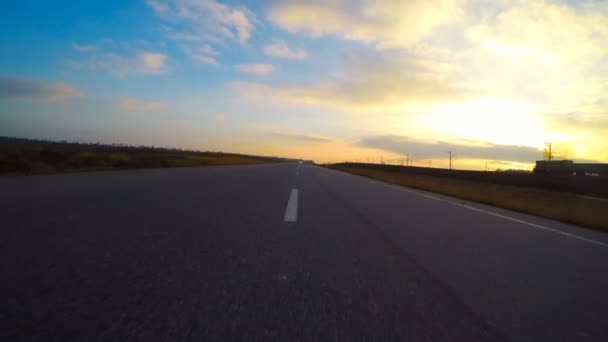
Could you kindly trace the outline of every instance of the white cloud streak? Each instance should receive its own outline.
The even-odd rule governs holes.
[[[218,64],[217,60],[215,58],[208,56],[196,54],[192,54],[191,57],[193,59],[201,63],[208,64],[213,66],[217,66]]]
[[[72,43],[72,48],[77,51],[83,53],[89,52],[93,52],[99,50],[99,47],[95,45],[81,45],[76,43]]]
[[[291,32],[302,32],[311,36],[336,35],[346,39],[374,43],[379,49],[398,48],[408,47],[424,38],[432,31],[440,26],[461,18],[462,12],[459,6],[464,2],[460,0],[412,0],[408,1],[394,0],[373,1],[369,0],[356,1],[344,0],[280,0],[274,2],[269,14],[270,19],[277,25]]]
[[[140,101],[136,99],[125,99],[120,102],[120,107],[127,110],[134,111],[155,111],[159,110],[163,108],[163,104],[160,102],[152,102]]]
[[[105,53],[92,56],[88,59],[83,61],[78,61],[70,60],[68,65],[75,69],[88,68],[95,70],[102,70],[119,77],[125,77],[135,75],[159,75],[168,72],[166,65],[168,58],[165,54],[156,52],[141,52],[133,56],[126,56],[113,53]]]
[[[198,39],[203,40],[208,40],[212,37],[218,37],[242,43],[248,42],[254,29],[255,16],[243,6],[230,6],[219,3],[213,0],[148,0],[147,3],[159,17],[166,21],[176,23],[178,22],[187,25],[187,32],[173,33],[173,38],[194,41]]]
[[[430,63],[412,56],[403,54],[395,55],[350,53],[343,58],[347,68],[345,75],[326,79],[316,85],[308,85],[276,86],[257,83],[243,82],[233,82],[233,89],[244,96],[254,99],[265,99],[269,98],[280,99],[290,102],[313,104],[328,106],[349,111],[360,112],[394,111],[401,112],[409,104],[422,104],[446,101],[458,101],[468,96],[465,90],[447,80],[435,76],[436,70],[442,68],[442,64]]]
[[[264,47],[264,51],[266,55],[273,57],[295,60],[301,60],[305,59],[309,57],[309,52],[303,49],[291,49],[286,43],[282,42],[276,42],[268,44]]]
[[[269,64],[238,64],[234,66],[234,69],[239,72],[254,74],[258,75],[263,76],[271,74],[274,70],[273,66]]]
[[[218,66],[219,64],[216,58],[220,53],[214,49],[209,45],[206,44],[200,47],[182,46],[182,51],[192,59],[198,62],[214,66]]]

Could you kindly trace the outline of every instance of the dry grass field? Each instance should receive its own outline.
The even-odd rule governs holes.
[[[415,174],[410,174],[391,171],[334,165],[328,165],[330,168],[374,179],[403,186],[437,193],[496,206],[566,222],[606,231],[608,230],[608,198],[595,198],[572,193],[545,190],[528,187],[523,187],[485,182]]]
[[[50,173],[129,169],[183,167],[222,165],[252,164],[285,161],[279,158],[255,156],[215,152],[205,152],[149,147],[118,146],[95,144],[82,144],[62,142],[51,142],[9,138],[0,138],[0,174],[11,175],[45,174]]]

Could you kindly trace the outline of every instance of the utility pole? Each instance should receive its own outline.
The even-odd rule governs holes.
[[[548,146],[548,153],[547,157],[548,161],[551,161],[552,159],[552,143],[550,142],[546,142],[545,145]]]
[[[406,156],[406,166],[409,166],[409,154],[404,155]]]
[[[449,157],[449,170],[452,170],[452,151],[448,151]]]

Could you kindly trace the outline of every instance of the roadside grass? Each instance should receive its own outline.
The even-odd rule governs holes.
[[[280,158],[255,156],[215,152],[207,152],[147,147],[120,146],[91,144],[62,143],[9,138],[4,138],[5,141],[0,140],[0,175],[23,175],[91,171],[155,168],[190,167],[200,166],[253,164],[286,161]]]
[[[325,166],[329,168],[370,178],[385,182],[403,186],[451,196],[463,199],[482,203],[570,223],[608,232],[608,198],[593,199],[571,193],[550,191],[526,187],[522,187],[467,180],[451,179],[447,177],[440,177],[424,175],[407,174],[390,171],[330,165]]]

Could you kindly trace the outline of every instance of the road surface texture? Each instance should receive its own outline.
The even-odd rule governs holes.
[[[539,341],[608,341],[608,235],[548,220],[381,183],[312,165],[290,163],[266,165],[149,170],[0,178],[1,227],[0,232],[0,341],[154,341]]]

